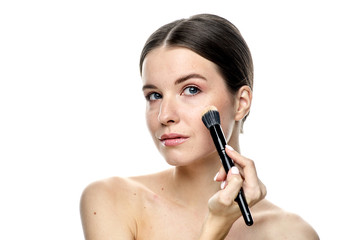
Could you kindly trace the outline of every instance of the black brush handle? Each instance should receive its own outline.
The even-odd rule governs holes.
[[[221,159],[222,164],[227,174],[231,167],[235,166],[233,160],[227,155],[225,151],[226,141],[221,127],[219,124],[215,124],[209,128],[211,135],[219,155]],[[251,214],[242,188],[241,188],[238,195],[235,199],[235,200],[238,204],[244,219],[246,225],[251,226],[253,223],[252,215]]]

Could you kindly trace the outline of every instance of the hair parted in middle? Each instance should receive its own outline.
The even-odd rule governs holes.
[[[144,46],[140,58],[140,74],[142,74],[142,67],[144,60],[148,53],[157,48],[162,46],[173,47],[181,47],[188,48],[216,65],[225,82],[228,89],[232,94],[236,93],[241,87],[246,85],[253,89],[253,63],[251,53],[239,30],[229,21],[219,16],[211,14],[198,14],[186,19],[182,19],[174,21],[163,26],[158,29],[149,37]],[[242,124],[245,120],[247,116],[242,120]]]

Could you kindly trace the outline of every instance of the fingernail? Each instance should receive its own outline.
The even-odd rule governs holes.
[[[219,174],[219,172],[217,172],[214,178],[214,180],[215,182]]]
[[[232,151],[234,151],[234,150],[230,145],[226,145],[225,147]]]
[[[223,189],[225,188],[226,181],[222,181],[221,186],[220,185],[221,189]]]
[[[231,168],[231,173],[234,174],[239,174],[239,169],[238,168],[234,166],[234,167]]]

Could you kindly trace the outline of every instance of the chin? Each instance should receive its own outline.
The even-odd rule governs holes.
[[[186,154],[177,154],[161,153],[161,154],[168,164],[175,167],[181,166],[185,166],[189,165],[196,160],[190,156],[186,156]]]
[[[168,153],[161,152],[161,154],[169,165],[176,167],[187,166],[205,161],[210,161],[208,160],[216,158],[216,162],[219,158],[219,157],[215,148],[215,147],[209,151],[204,151],[202,152],[193,150],[191,151],[187,150],[186,152],[182,151],[172,152],[173,153],[166,152]]]
[[[170,166],[185,166],[200,162],[205,160],[207,161],[213,158],[219,159],[215,146],[211,138],[203,137],[205,138],[199,139],[196,141],[192,140],[181,144],[176,146],[165,146],[161,143],[157,142],[157,147],[159,152]]]

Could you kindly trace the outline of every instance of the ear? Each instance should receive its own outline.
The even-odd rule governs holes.
[[[250,110],[252,99],[252,91],[250,87],[246,85],[244,86],[242,86],[238,91],[236,95],[236,102],[235,106],[236,106],[235,120],[238,121],[242,120],[245,116],[247,116]]]

